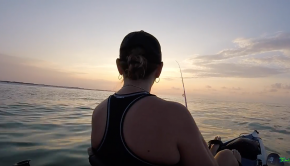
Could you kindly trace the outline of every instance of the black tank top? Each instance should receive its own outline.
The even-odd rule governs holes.
[[[133,93],[122,95],[116,94],[112,95],[108,98],[107,109],[107,119],[105,132],[101,142],[98,148],[93,150],[95,155],[102,161],[104,165],[109,166],[149,166],[153,166],[156,164],[153,164],[140,158],[133,153],[126,144],[124,140],[123,133],[123,124],[126,114],[132,105],[139,100],[145,97],[150,96],[156,96],[146,92],[136,92],[138,93]]]

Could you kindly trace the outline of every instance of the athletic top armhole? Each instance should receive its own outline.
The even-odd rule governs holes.
[[[106,125],[103,137],[101,142],[96,151],[97,152],[101,149],[102,145],[103,145],[107,135],[109,123],[110,109],[110,100],[112,96],[111,95],[108,99],[107,104],[107,114]]]

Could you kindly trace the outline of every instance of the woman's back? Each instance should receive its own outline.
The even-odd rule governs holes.
[[[177,132],[176,127],[178,122],[176,120],[178,112],[177,108],[179,104],[163,100],[155,96],[147,96],[134,103],[123,118],[123,133],[124,141],[133,154],[142,159],[151,163],[159,165],[173,165],[178,163],[180,159],[180,156],[177,144]],[[98,122],[94,126],[95,131],[92,132],[92,146],[96,149],[100,147],[106,128],[108,105],[108,100],[104,100],[95,110],[93,116],[93,123]],[[139,92],[132,95],[120,95],[120,94],[112,96],[115,100],[110,99],[110,104],[117,107],[113,109],[109,107],[111,115],[113,111],[124,111],[122,110],[117,110],[118,104],[127,98],[131,98],[131,100],[140,96]],[[118,128],[114,129],[118,131]]]
[[[200,132],[187,108],[178,103],[163,100],[149,93],[154,83],[161,73],[163,65],[162,58],[161,47],[157,39],[150,34],[143,31],[129,33],[124,39],[121,44],[119,57],[116,62],[119,74],[123,76],[124,85],[117,93],[111,96],[96,107],[92,117],[92,126],[91,143],[94,150],[94,154],[108,165],[136,165],[140,166],[155,165],[172,165],[177,164],[187,166],[199,165],[216,166],[218,161],[221,166],[237,165],[237,162],[231,151],[225,151],[218,154],[216,160],[213,158],[215,152],[210,152]]]

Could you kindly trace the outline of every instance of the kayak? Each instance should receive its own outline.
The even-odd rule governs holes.
[[[262,140],[259,136],[259,132],[255,130],[250,134],[244,135],[242,134],[238,137],[229,141],[227,141],[223,143],[223,148],[221,149],[236,149],[240,153],[242,158],[241,162],[243,166],[263,166],[267,164],[267,158],[265,148]]]
[[[234,149],[238,150],[241,155],[242,159],[241,161],[242,165],[243,166],[284,166],[284,162],[280,162],[280,157],[277,153],[272,153],[267,156],[265,148],[262,140],[259,136],[259,132],[256,130],[249,134],[241,134],[237,137],[228,141],[223,142],[222,145],[219,150],[228,149]],[[90,164],[93,165],[104,166],[99,159],[95,155],[91,155],[89,158]],[[26,160],[15,164],[14,166],[30,166],[29,160]]]
[[[277,153],[272,153],[267,156],[266,152],[265,147],[262,140],[259,136],[259,131],[255,130],[250,134],[239,134],[241,135],[236,138],[225,142],[223,142],[221,150],[222,149],[236,149],[241,154],[242,160],[241,159],[242,166],[282,166],[285,164],[282,162],[280,162],[280,157]]]

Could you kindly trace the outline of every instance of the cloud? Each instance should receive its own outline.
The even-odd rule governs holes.
[[[281,83],[274,83],[276,84],[272,84],[271,87],[275,89],[281,89],[282,85]]]
[[[173,78],[169,77],[164,77],[166,78],[160,78],[167,81],[171,81],[175,79],[172,77]]]
[[[235,91],[241,91],[243,89],[239,87],[235,87],[229,88],[224,86],[220,88],[224,90]]]
[[[290,90],[290,83],[289,85],[280,83],[274,83],[276,84],[272,84],[271,87],[272,89],[281,90],[279,89],[284,90]]]
[[[285,55],[274,55],[276,54],[272,55],[263,57],[256,58],[258,57],[252,57],[245,59],[245,62],[250,62],[258,64],[272,64],[283,65],[285,67],[290,67],[290,57],[289,57]]]
[[[207,89],[207,91],[216,92],[218,91],[211,86],[209,85],[208,84],[205,88]]]
[[[236,87],[232,87],[232,90],[238,91],[243,90],[239,87],[235,88]]]
[[[243,38],[238,38],[233,41],[233,43],[237,44],[238,48],[232,49],[225,49],[221,51],[216,54],[210,55],[197,56],[191,59],[194,60],[198,60],[202,61],[206,63],[209,63],[213,61],[222,60],[236,57],[240,57],[249,55],[253,55],[268,52],[275,51],[279,51],[283,52],[284,51],[288,52],[290,49],[290,35],[289,33],[279,32],[274,35],[269,37],[255,38],[249,38],[251,39]]]
[[[269,92],[277,92],[279,90],[275,89],[270,89]]]
[[[264,90],[260,92],[260,94],[273,93],[280,92],[281,94],[281,92],[285,94],[288,94],[286,93],[290,92],[290,84],[282,83],[276,83],[274,84],[269,85],[271,86],[266,86]]]
[[[184,69],[183,72],[193,75],[191,78],[204,77],[227,77],[250,78],[255,78],[268,77],[281,74],[286,74],[290,73],[290,33],[279,32],[271,36],[266,37],[254,38],[238,38],[233,41],[237,46],[237,48],[225,49],[221,51],[216,54],[208,55],[199,55],[194,57],[190,59],[192,62],[192,68]]]
[[[170,89],[176,90],[180,90],[180,88],[173,87]]]
[[[207,84],[206,88],[211,89],[212,87],[208,85]]]
[[[197,73],[197,70],[193,69],[186,69],[182,71],[185,73],[190,73],[195,75],[199,77],[233,77],[250,78],[265,77],[280,74],[286,73],[290,70],[286,69],[273,68],[269,67],[258,66],[247,64],[237,64],[231,63],[233,64],[227,63],[217,63],[215,64],[208,64],[204,65],[204,70],[199,70]]]

